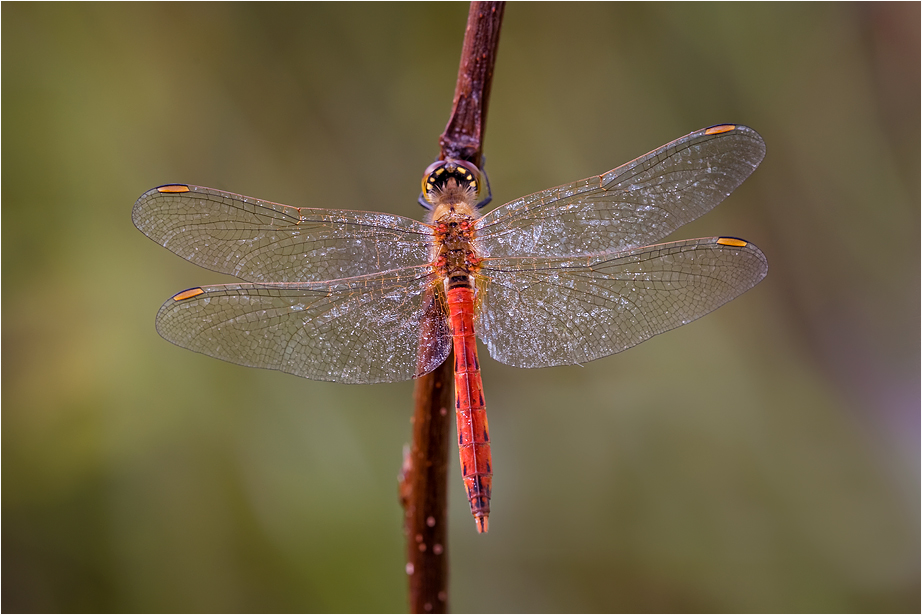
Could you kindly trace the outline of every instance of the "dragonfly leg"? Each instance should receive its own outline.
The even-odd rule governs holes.
[[[476,208],[480,209],[484,207],[492,201],[492,192],[488,176],[485,170],[485,165],[486,159],[485,155],[482,154],[480,171],[483,176],[484,181],[486,185],[487,193],[484,199],[483,199],[476,204]]]

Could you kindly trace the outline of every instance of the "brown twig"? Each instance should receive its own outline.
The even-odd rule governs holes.
[[[504,10],[504,2],[471,2],[452,110],[448,124],[440,139],[441,159],[451,158],[467,160],[479,166],[481,162],[483,137],[500,31]]]
[[[452,355],[439,368],[416,381],[414,393],[413,442],[406,459],[399,493],[405,510],[405,526],[408,548],[407,570],[410,589],[410,611],[414,613],[447,613],[448,560],[447,555],[447,486],[452,408]],[[440,159],[452,158],[466,160],[481,166],[483,136],[490,90],[505,2],[471,2],[452,110],[448,124],[440,139]]]

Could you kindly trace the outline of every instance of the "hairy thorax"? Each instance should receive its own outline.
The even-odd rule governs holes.
[[[447,189],[431,212],[435,231],[435,261],[441,277],[447,281],[449,287],[460,283],[468,284],[471,276],[479,269],[481,260],[477,252],[474,239],[474,223],[479,216],[472,202],[472,195],[460,190],[456,193]]]

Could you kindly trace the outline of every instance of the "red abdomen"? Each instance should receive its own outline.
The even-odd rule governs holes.
[[[462,474],[471,508],[479,533],[487,532],[492,484],[492,470],[488,426],[473,324],[474,316],[474,297],[472,288],[468,286],[458,286],[447,290],[447,301],[455,360],[454,370],[457,426]]]

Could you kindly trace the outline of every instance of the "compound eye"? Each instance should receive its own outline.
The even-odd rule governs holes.
[[[458,166],[458,175],[463,177],[463,181],[469,185],[475,193],[479,193],[481,172],[473,163],[457,160],[459,161],[452,161]]]
[[[475,177],[479,176],[480,172],[478,168],[472,163],[466,161],[460,160],[452,160],[451,162],[457,167],[466,171]],[[462,173],[464,171],[458,171]]]
[[[425,197],[427,201],[430,201],[430,192],[437,184],[437,180],[445,171],[446,161],[438,160],[429,165],[424,172],[422,179],[422,193]]]

